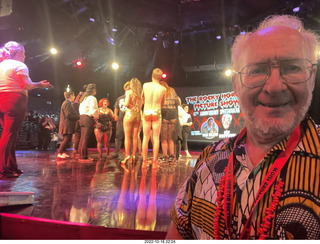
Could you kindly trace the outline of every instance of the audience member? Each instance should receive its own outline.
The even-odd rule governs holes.
[[[15,148],[19,130],[25,118],[28,99],[28,91],[37,88],[52,88],[51,84],[45,80],[38,82],[32,82],[29,76],[29,72],[28,67],[24,64],[25,58],[25,49],[21,44],[13,41],[9,41],[0,50],[0,117],[0,121],[3,129],[0,140],[0,178],[18,177],[23,172],[18,167],[15,154]]]

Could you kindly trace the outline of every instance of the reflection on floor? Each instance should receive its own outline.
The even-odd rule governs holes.
[[[170,224],[170,210],[174,202],[177,191],[188,176],[194,166],[199,153],[194,152],[192,158],[183,157],[174,164],[161,164],[156,170],[152,170],[152,165],[148,164],[145,168],[141,167],[142,161],[141,157],[133,164],[129,161],[123,166],[120,161],[125,157],[122,153],[118,159],[100,159],[82,162],[76,159],[56,161],[56,151],[17,151],[17,157],[19,168],[25,171],[19,178],[9,179],[0,179],[0,192],[35,192],[35,201],[33,205],[28,205],[9,207],[1,207],[0,212],[4,212],[33,217],[82,223],[113,228],[160,231],[167,231]],[[90,150],[90,155],[96,158],[97,154],[94,150]],[[72,151],[67,152],[72,156]],[[151,158],[153,152],[149,152]]]

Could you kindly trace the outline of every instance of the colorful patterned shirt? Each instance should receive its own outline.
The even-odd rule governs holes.
[[[224,216],[224,211],[220,214],[219,227],[219,238],[215,237],[213,225],[217,204],[217,194],[221,178],[228,163],[229,156],[233,148],[236,137],[224,139],[206,147],[199,157],[193,172],[181,188],[171,212],[172,219],[181,235],[186,239],[239,239],[250,212],[258,190],[264,178],[279,154],[286,149],[288,138],[275,145],[259,164],[255,168],[251,163],[245,149],[245,139],[237,143],[233,151],[236,159],[234,163],[234,199],[231,222],[231,232],[230,237],[226,231]],[[266,239],[320,239],[320,142],[314,121],[308,117],[301,124],[301,139],[285,165],[280,172],[277,179],[281,178],[284,183],[283,189],[266,234]],[[275,181],[259,202],[253,213],[251,225],[250,239],[259,239],[258,231],[266,213],[266,209],[272,204],[275,187]]]

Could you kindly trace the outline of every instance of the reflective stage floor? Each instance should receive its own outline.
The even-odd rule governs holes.
[[[122,152],[119,159],[104,159],[82,162],[76,159],[63,160],[56,161],[56,151],[16,151],[19,168],[25,172],[19,178],[0,179],[0,192],[34,192],[34,203],[30,205],[19,205],[8,207],[0,207],[0,212],[9,213],[26,216],[79,223],[84,223],[96,226],[102,226],[110,228],[129,229],[134,230],[167,231],[171,222],[170,211],[179,188],[189,175],[193,168],[200,152],[191,152],[193,158],[188,158],[184,156],[173,165],[159,163],[159,167],[153,171],[151,163],[142,168],[142,156],[133,164],[128,162],[122,166],[120,161],[125,157]],[[97,157],[97,152],[93,148],[89,152],[90,156]],[[72,149],[67,153],[72,155]],[[152,151],[149,151],[150,157],[152,157]]]

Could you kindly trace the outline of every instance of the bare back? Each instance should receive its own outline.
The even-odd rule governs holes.
[[[162,104],[164,100],[166,92],[166,88],[159,84],[160,83],[152,82],[148,82],[143,85],[143,92],[144,106],[144,110],[150,109],[155,110],[161,109]]]

